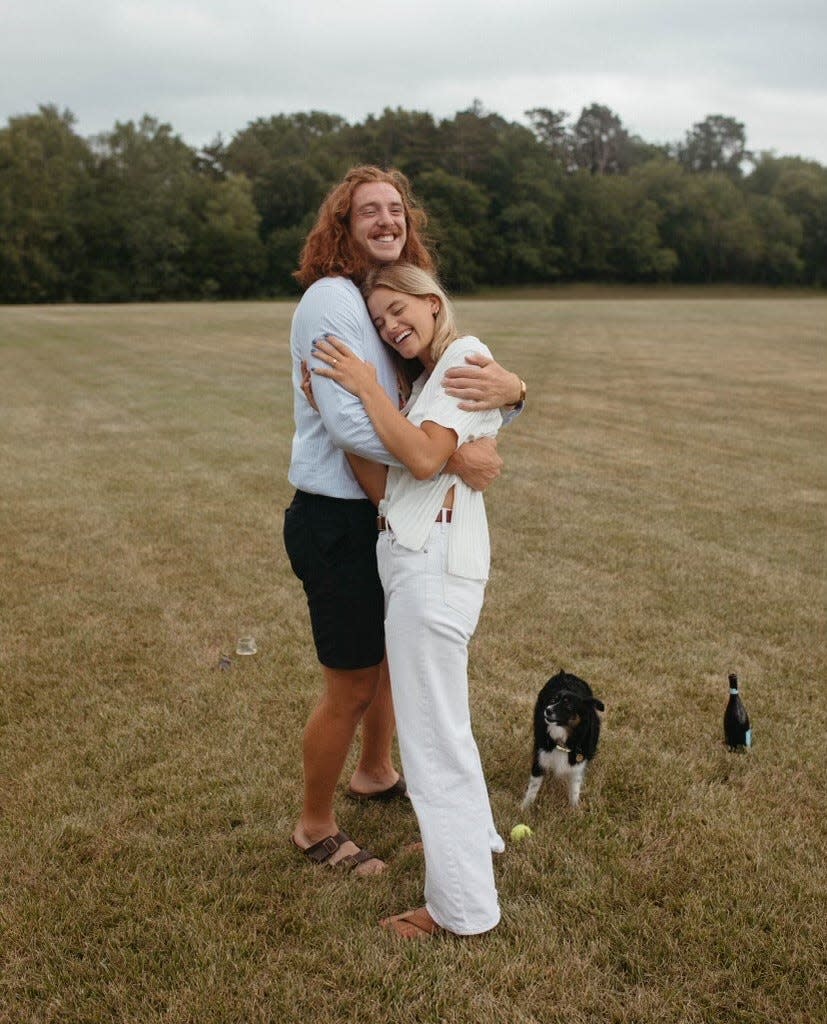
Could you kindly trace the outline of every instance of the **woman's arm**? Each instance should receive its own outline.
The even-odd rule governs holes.
[[[497,439],[492,437],[483,437],[460,445],[449,458],[444,467],[445,471],[458,476],[473,490],[484,491],[500,476],[504,463],[497,451]],[[387,476],[387,466],[348,452],[344,452],[360,486],[372,503],[377,506],[384,494]],[[318,411],[312,391],[312,378],[306,362],[301,362],[302,375],[301,389],[312,408]]]
[[[315,342],[314,354],[325,363],[326,367],[313,367],[312,372],[336,381],[361,400],[378,436],[387,449],[419,480],[429,479],[441,470],[450,456],[457,448],[458,439],[455,431],[430,421],[423,423],[421,428],[411,424],[395,406],[378,382],[374,367],[354,354],[345,343],[329,334]]]
[[[449,458],[443,470],[460,477],[472,490],[484,491],[500,476],[504,462],[497,452],[497,440],[493,437],[483,437],[460,445]],[[363,490],[375,506],[383,496],[388,467],[349,452],[345,452],[354,474]],[[313,396],[311,373],[303,360],[301,389],[310,405],[318,412],[318,407]]]

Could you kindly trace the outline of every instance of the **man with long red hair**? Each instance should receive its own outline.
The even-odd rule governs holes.
[[[375,485],[363,462],[399,465],[379,440],[360,400],[325,377],[314,381],[312,406],[303,392],[303,370],[315,340],[327,332],[343,340],[362,359],[373,364],[384,389],[396,401],[398,388],[395,366],[372,323],[358,287],[372,267],[403,261],[433,272],[435,263],[423,239],[426,216],[414,201],[407,178],[398,171],[365,166],[352,169],[326,197],[304,246],[296,278],[306,289],[294,316],[291,334],[295,425],[289,479],[297,491],[285,514],[284,539],[291,564],[306,593],[316,651],[324,674],[324,690],[306,725],[303,738],[304,800],[302,812],[290,839],[313,863],[346,866],[361,876],[384,870],[384,862],[339,830],[334,811],[334,793],[360,721],[363,727],[360,759],[349,781],[348,794],[352,799],[386,801],[405,796],[405,783],[392,764],[393,714],[384,650],[384,598],[376,564],[376,528]],[[475,409],[517,407],[525,398],[525,386],[519,378],[492,361],[481,358],[445,382],[446,389]],[[479,491],[499,475],[502,463],[491,441],[481,440],[460,447],[447,467]]]

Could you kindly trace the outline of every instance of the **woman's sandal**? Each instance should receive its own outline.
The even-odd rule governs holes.
[[[404,939],[424,940],[439,936],[447,936],[452,934],[435,923],[424,906],[413,910],[380,920],[380,927]]]
[[[356,853],[346,855],[331,863],[331,858],[345,843],[354,841],[345,833],[341,831],[305,848],[300,846],[292,834],[290,838],[292,843],[308,860],[317,865],[323,865],[337,869],[341,868],[349,871],[370,860],[383,861],[367,848],[359,849]]]
[[[386,803],[398,799],[407,798],[407,788],[404,778],[400,775],[396,782],[386,789],[371,793],[362,793],[355,790],[350,786],[346,792],[347,799],[362,803],[373,802]]]

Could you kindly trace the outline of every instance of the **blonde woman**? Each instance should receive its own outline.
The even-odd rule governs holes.
[[[457,447],[472,438],[495,436],[503,420],[499,410],[467,411],[443,389],[442,378],[449,368],[463,365],[468,355],[492,356],[477,337],[459,336],[448,300],[436,280],[425,270],[401,263],[373,271],[363,287],[373,325],[404,368],[418,370],[405,407],[401,412],[378,382],[374,367],[357,356],[339,339],[329,334],[316,341],[314,373],[334,380],[360,399],[381,441],[403,466],[386,468],[366,463],[355,470],[370,497],[380,497],[377,562],[385,596],[385,631],[400,749],[410,799],[418,817],[426,861],[425,906],[384,920],[381,925],[406,938],[426,938],[444,931],[459,935],[481,934],[493,928],[500,918],[491,854],[505,847],[493,824],[486,784],[470,721],[467,670],[468,645],[481,611],[490,558],[489,539],[483,495],[443,468]]]

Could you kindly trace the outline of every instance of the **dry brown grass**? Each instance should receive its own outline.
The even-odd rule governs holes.
[[[825,1019],[824,822],[827,300],[746,298],[463,301],[460,320],[530,382],[529,410],[501,436],[508,471],[488,496],[495,564],[471,663],[475,721],[498,822],[510,830],[527,777],[531,705],[541,682],[560,665],[588,678],[608,706],[600,754],[587,776],[584,812],[571,815],[557,790],[544,791],[528,818],[535,835],[497,860],[504,924],[486,940],[398,947],[374,927],[379,915],[415,904],[421,889],[421,861],[400,851],[417,833],[409,811],[342,806],[342,824],[391,860],[391,871],[369,882],[323,874],[302,865],[286,842],[300,795],[299,733],[318,686],[304,606],[280,545],[281,511],[289,499],[288,304],[1,309],[0,658],[0,1021],[12,1024],[119,1022],[547,1022],[815,1022]],[[727,671],[739,671],[756,741],[748,756],[728,755],[720,739]],[[219,671],[218,656],[247,631],[257,636],[260,654]]]

